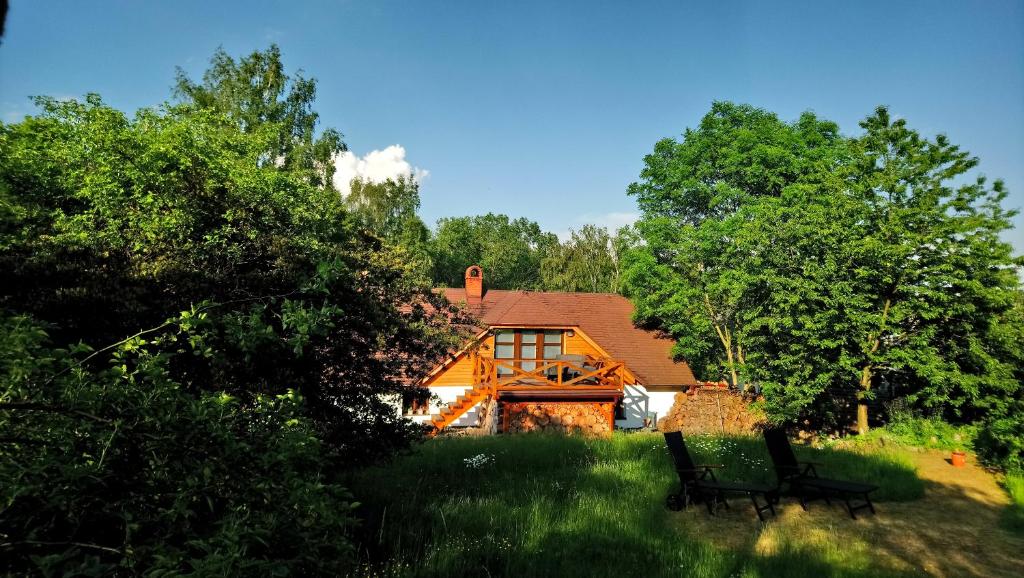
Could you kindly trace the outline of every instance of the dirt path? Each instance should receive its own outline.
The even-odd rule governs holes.
[[[872,560],[895,571],[915,571],[942,578],[1003,576],[1016,578],[1024,575],[1024,539],[999,528],[999,516],[1010,500],[993,477],[969,459],[966,468],[954,468],[945,459],[947,454],[921,451],[910,454],[918,469],[918,474],[926,483],[925,497],[917,501],[879,504],[876,517],[866,513],[857,520],[851,520],[840,505],[830,507],[816,501],[807,513],[791,500],[786,500],[776,519],[761,527],[752,518],[753,512],[738,500],[732,510],[710,519],[702,509],[691,508],[679,522],[706,537],[711,535],[725,539],[729,548],[749,548],[766,555],[789,543],[820,549],[827,559],[831,553],[838,560]]]

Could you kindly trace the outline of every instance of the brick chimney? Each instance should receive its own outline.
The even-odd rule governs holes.
[[[483,272],[481,267],[477,265],[472,265],[465,271],[465,288],[467,300],[475,299],[477,300],[481,299],[484,292],[483,285]]]

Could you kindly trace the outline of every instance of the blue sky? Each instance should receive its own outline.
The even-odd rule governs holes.
[[[655,142],[697,124],[713,100],[733,100],[767,108],[790,120],[808,108],[855,134],[858,121],[882,103],[926,135],[942,132],[981,159],[980,172],[1004,179],[1011,190],[1010,207],[1024,207],[1024,2],[828,2],[649,2],[405,1],[95,2],[13,0],[0,53],[0,117],[7,123],[33,111],[27,95],[75,96],[98,91],[110,104],[129,111],[168,100],[176,64],[198,77],[218,45],[235,55],[279,43],[289,70],[299,68],[319,80],[318,108],[324,124],[341,130],[355,156],[400,144],[409,163],[429,174],[422,180],[423,218],[430,224],[442,216],[500,212],[537,220],[544,228],[561,233],[584,223],[619,224],[637,211],[626,191]],[[1007,237],[1024,254],[1024,217]]]

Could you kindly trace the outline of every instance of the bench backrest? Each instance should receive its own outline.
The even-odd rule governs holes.
[[[800,466],[791,446],[787,435],[784,429],[780,428],[764,429],[763,435],[771,458],[778,477],[780,481],[800,474]]]
[[[682,433],[678,431],[664,433],[666,445],[673,459],[674,464],[681,481],[684,483],[696,480],[697,476],[695,464],[687,449]]]

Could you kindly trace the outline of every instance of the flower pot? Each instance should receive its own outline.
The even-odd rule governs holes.
[[[954,451],[951,455],[951,464],[956,467],[964,467],[966,463],[966,457],[965,452],[961,451]]]

